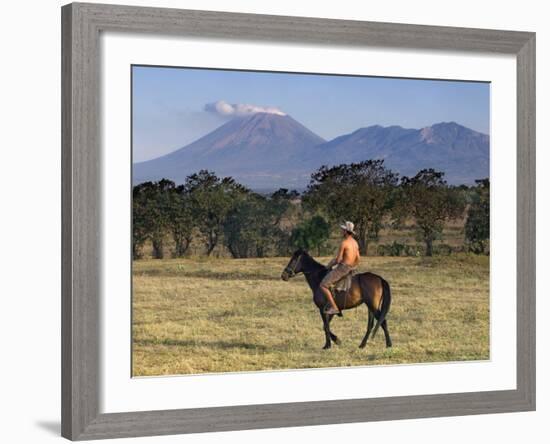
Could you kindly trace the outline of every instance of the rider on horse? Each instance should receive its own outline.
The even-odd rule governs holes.
[[[320,288],[326,296],[328,303],[325,312],[328,314],[339,314],[340,310],[337,305],[331,292],[330,287],[343,278],[354,271],[358,265],[360,257],[358,244],[354,238],[354,223],[347,221],[339,227],[342,229],[343,239],[339,247],[336,257],[330,261],[326,268],[333,268],[323,279],[320,284]]]

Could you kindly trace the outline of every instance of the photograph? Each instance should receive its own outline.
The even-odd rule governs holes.
[[[131,374],[137,377],[458,362],[490,360],[490,103],[491,83],[486,81],[382,77],[365,75],[259,71],[172,66],[131,65],[132,235]]]

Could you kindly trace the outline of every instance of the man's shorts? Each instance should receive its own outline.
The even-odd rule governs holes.
[[[326,288],[330,288],[332,286],[341,279],[353,271],[353,267],[343,263],[340,263],[326,275],[321,282],[320,285]]]

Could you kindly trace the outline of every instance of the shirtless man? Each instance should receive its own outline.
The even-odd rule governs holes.
[[[354,223],[347,221],[342,225],[340,225],[343,235],[343,239],[340,245],[336,258],[330,261],[327,267],[330,268],[336,264],[336,267],[329,271],[320,284],[320,288],[325,295],[329,303],[325,311],[328,314],[339,314],[340,312],[329,288],[336,282],[354,270],[358,265],[360,257],[358,244],[353,237],[354,233]]]

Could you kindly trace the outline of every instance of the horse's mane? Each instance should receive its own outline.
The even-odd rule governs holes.
[[[314,268],[320,270],[326,270],[326,266],[322,264],[317,261],[306,251],[302,251],[303,258],[304,264],[312,268]]]

